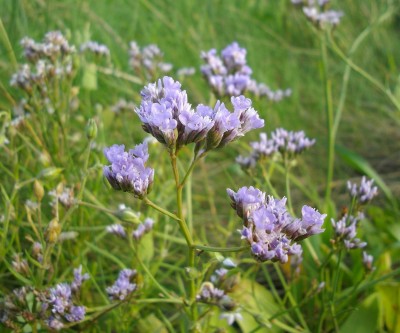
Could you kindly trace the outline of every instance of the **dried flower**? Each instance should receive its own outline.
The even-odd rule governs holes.
[[[141,199],[147,195],[151,189],[154,177],[154,170],[145,166],[149,156],[147,146],[148,145],[143,143],[138,145],[126,152],[124,145],[115,145],[104,149],[104,154],[111,164],[108,166],[104,166],[103,171],[104,175],[114,189],[132,193],[137,197]]]

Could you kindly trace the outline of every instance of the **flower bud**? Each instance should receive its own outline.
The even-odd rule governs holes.
[[[86,128],[86,135],[89,140],[92,140],[96,138],[97,134],[97,125],[94,119],[92,117],[88,122]]]
[[[120,209],[114,214],[123,221],[128,222],[136,223],[136,224],[140,223],[139,216],[140,218],[140,213],[137,213],[132,210],[133,209],[127,208],[123,208],[125,209]]]
[[[60,175],[63,169],[62,168],[50,167],[49,168],[43,169],[40,173],[38,177],[39,178],[55,178],[59,175]]]
[[[44,189],[42,184],[37,180],[35,180],[33,185],[34,193],[39,203],[40,202],[41,202],[44,196]]]
[[[61,233],[61,226],[58,221],[57,218],[54,218],[49,224],[46,233],[46,239],[48,243],[56,243]]]

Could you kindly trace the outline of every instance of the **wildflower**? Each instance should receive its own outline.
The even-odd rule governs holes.
[[[221,56],[218,55],[216,50],[212,49],[206,52],[201,52],[201,57],[205,63],[201,68],[201,72],[214,92],[218,97],[229,96],[238,96],[244,94],[247,90],[257,96],[265,96],[273,101],[278,101],[291,94],[291,90],[273,92],[269,87],[264,84],[260,84],[251,78],[252,70],[247,64],[246,55],[247,57],[247,50],[241,47],[237,42],[233,42],[221,51]]]
[[[225,295],[225,294],[224,290],[219,289],[215,287],[213,283],[209,282],[204,282],[201,287],[200,289],[200,293],[196,296],[196,300],[200,302],[211,303],[217,302],[221,300]]]
[[[90,52],[97,56],[108,57],[110,56],[110,52],[107,46],[99,43],[95,41],[89,41],[85,43],[83,43],[80,47],[80,51],[83,52],[89,51]]]
[[[145,166],[146,163],[149,156],[148,153],[147,144],[140,144],[126,152],[124,145],[115,145],[104,149],[104,154],[111,164],[108,166],[104,166],[103,171],[104,175],[115,190],[121,190],[127,192],[133,193],[136,197],[141,198],[145,197],[151,189],[154,177],[154,170]]]
[[[131,293],[137,289],[137,283],[131,283],[132,280],[137,274],[136,270],[124,269],[120,271],[118,278],[115,282],[111,287],[107,287],[106,291],[108,295],[111,300],[125,300]]]
[[[153,44],[148,45],[142,48],[141,49],[135,41],[130,42],[129,57],[130,57],[129,64],[134,70],[140,74],[143,73],[148,79],[153,78],[160,72],[166,73],[171,71],[173,66],[171,64],[163,62],[164,55],[158,47],[157,45]]]
[[[373,199],[378,193],[378,189],[375,185],[374,187],[373,184],[374,180],[372,179],[368,180],[364,175],[361,180],[361,182],[359,186],[356,184],[349,181],[347,183],[347,187],[351,197],[355,199],[362,205],[367,203]]]
[[[129,102],[124,99],[120,99],[118,102],[111,107],[111,111],[117,114],[127,111],[134,111],[135,109],[135,105],[133,102]]]
[[[375,270],[375,268],[372,264],[374,259],[373,256],[368,254],[367,252],[363,251],[363,257],[362,261],[365,268],[368,272]]]
[[[363,213],[359,213],[356,217],[351,215],[345,214],[340,220],[336,221],[332,218],[331,223],[334,229],[334,233],[335,237],[334,242],[337,244],[343,244],[347,250],[362,248],[368,244],[366,242],[362,242],[360,239],[356,238],[357,230],[359,223],[364,217]]]
[[[120,224],[114,224],[106,227],[106,231],[109,233],[116,235],[122,238],[126,238],[126,233],[124,227]]]
[[[254,166],[258,160],[266,157],[270,157],[276,154],[280,154],[282,157],[290,159],[294,158],[315,144],[315,139],[310,139],[306,137],[304,131],[299,131],[295,132],[286,130],[282,128],[279,128],[271,133],[271,138],[269,139],[266,133],[260,133],[260,141],[256,142],[251,142],[250,145],[253,149],[249,157],[239,156],[236,160],[243,168]]]
[[[278,200],[270,196],[266,197],[266,194],[257,189],[243,187],[236,192],[229,189],[227,191],[232,201],[232,206],[243,220],[243,227],[241,231],[241,236],[250,244],[252,253],[258,261],[279,261],[283,263],[287,262],[289,255],[301,254],[302,248],[297,242],[306,238],[324,231],[321,227],[327,214],[321,214],[316,210],[308,206],[303,206],[302,211],[302,219],[297,219],[292,217],[286,208],[286,198]]]
[[[180,68],[177,72],[177,76],[180,77],[189,76],[194,75],[196,71],[195,68],[191,67],[182,67],[184,68]]]
[[[13,257],[12,266],[15,271],[23,275],[28,275],[29,273],[29,265],[26,259],[22,259],[21,254],[14,254]]]
[[[144,236],[144,234],[145,234],[152,230],[154,224],[154,220],[150,218],[146,218],[144,222],[139,224],[139,225],[136,230],[135,229],[132,233],[132,236],[137,240],[138,240]]]
[[[32,246],[32,256],[37,259],[37,261],[41,263],[43,259],[43,249],[41,243],[37,242],[34,242]]]
[[[72,291],[76,292],[77,291],[81,288],[82,282],[83,282],[89,279],[90,277],[88,273],[86,273],[82,275],[82,266],[81,264],[78,268],[74,269],[73,273],[74,275],[74,279],[72,283],[71,282],[71,287]]]
[[[68,209],[73,206],[75,202],[74,193],[74,189],[72,188],[66,187],[65,188],[63,184],[60,184],[57,188],[49,192],[49,195],[53,197],[53,201],[49,204],[54,207],[56,203],[56,201],[60,202],[66,209]]]
[[[330,10],[326,8],[330,0],[317,0],[319,1],[311,0],[292,0],[291,2],[295,5],[302,5],[303,12],[308,19],[316,25],[321,28],[325,28],[327,26],[331,26],[336,27],[339,23],[344,14],[342,11]]]
[[[232,312],[225,312],[220,315],[220,319],[223,319],[227,320],[228,325],[232,326],[234,322],[239,320],[243,320],[243,317],[239,311],[234,311]]]

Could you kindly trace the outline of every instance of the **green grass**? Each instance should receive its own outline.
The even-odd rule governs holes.
[[[101,64],[129,75],[135,75],[128,65],[128,44],[133,39],[140,45],[157,44],[164,53],[164,59],[177,67],[196,67],[197,73],[182,82],[192,104],[208,103],[211,93],[200,73],[200,51],[212,48],[220,50],[233,41],[246,48],[248,61],[256,80],[267,83],[272,88],[292,88],[293,96],[273,105],[265,100],[254,101],[255,107],[266,121],[265,131],[269,132],[278,127],[294,130],[305,130],[307,136],[317,139],[317,144],[301,158],[293,172],[300,186],[292,185],[294,208],[298,216],[303,203],[318,206],[320,211],[328,208],[324,200],[328,144],[323,77],[318,34],[301,12],[287,1],[260,1],[114,0],[56,1],[0,0],[1,19],[4,29],[0,34],[0,111],[10,112],[23,95],[9,85],[10,76],[15,72],[15,58],[19,64],[24,62],[19,40],[26,35],[39,41],[47,31],[61,30],[75,46],[89,39],[108,45],[112,60]],[[0,145],[0,166],[1,214],[10,214],[9,231],[2,230],[2,256],[10,264],[12,254],[30,252],[29,236],[35,238],[24,203],[35,198],[31,184],[15,191],[15,196],[10,199],[16,184],[34,178],[46,166],[64,167],[62,175],[52,179],[41,179],[48,193],[61,181],[74,188],[76,196],[86,179],[86,188],[82,195],[83,201],[114,211],[120,202],[157,220],[156,233],[143,239],[137,250],[138,255],[167,290],[172,291],[176,297],[185,296],[187,279],[183,268],[187,266],[184,242],[177,224],[127,194],[111,191],[102,176],[101,166],[106,162],[100,150],[92,149],[87,172],[84,167],[87,145],[84,128],[88,118],[95,118],[98,124],[97,146],[102,147],[118,143],[131,147],[145,138],[138,117],[133,113],[113,114],[109,108],[121,98],[140,104],[140,91],[147,82],[140,84],[97,71],[97,89],[89,90],[81,86],[87,64],[83,63],[72,85],[79,88],[79,107],[71,113],[66,145],[51,141],[49,152],[37,143],[25,127],[21,132],[24,138],[8,130],[7,136],[13,137],[11,146]],[[369,249],[377,259],[377,278],[393,273],[398,264],[400,230],[396,225],[399,217],[398,198],[400,194],[400,113],[386,95],[358,73],[351,71],[336,144],[355,154],[336,154],[332,193],[335,209],[330,211],[333,218],[348,201],[345,189],[347,179],[358,179],[362,173],[374,172],[379,175],[394,199],[390,201],[380,190],[380,196],[369,209],[363,232]],[[89,326],[81,325],[80,329],[90,331],[156,331],[157,325],[171,332],[186,331],[188,324],[184,312],[177,311],[180,306],[147,304],[140,301],[159,297],[160,291],[140,266],[131,248],[103,232],[105,226],[119,220],[113,214],[81,206],[67,216],[63,230],[79,232],[76,238],[56,246],[53,271],[46,276],[48,286],[71,280],[72,268],[81,264],[94,278],[86,282],[83,292],[84,304],[90,307],[110,304],[104,289],[115,279],[120,264],[138,269],[145,284],[138,301],[111,311]],[[247,143],[258,138],[258,131],[219,151],[212,152],[196,168],[191,181],[191,189],[184,192],[185,215],[199,243],[226,247],[241,246],[236,231],[240,226],[229,205],[226,188],[255,185],[266,188],[265,182],[260,175],[248,176],[233,162],[236,156],[249,150]],[[334,32],[334,39],[346,55],[359,35],[369,27],[369,31],[350,59],[393,93],[400,102],[400,36],[400,10],[395,1],[355,0],[351,1],[334,1],[332,7],[342,9],[346,16]],[[349,310],[360,305],[362,315],[368,316],[378,303],[383,331],[394,331],[396,310],[387,310],[397,301],[390,299],[390,293],[398,292],[398,283],[378,282],[362,280],[360,292],[351,294],[351,288],[342,290],[338,298],[349,295],[370,301],[361,304],[349,297],[350,306],[338,315],[343,322],[349,317],[344,332],[350,331],[354,326]],[[156,169],[155,185],[150,199],[175,213],[175,186],[167,152],[157,143],[150,147],[150,165]],[[237,295],[253,315],[245,318],[247,327],[257,327],[258,314],[266,320],[258,323],[264,331],[269,316],[284,309],[290,309],[278,319],[293,328],[299,319],[286,298],[280,306],[276,298],[271,310],[263,301],[258,307],[251,303],[258,299],[253,295]],[[241,263],[243,284],[250,284],[267,299],[270,295],[267,270],[271,274],[280,294],[284,288],[270,266],[254,265],[246,251],[234,256]],[[291,288],[297,302],[301,302],[311,284],[325,280],[330,287],[332,282],[327,271],[320,274],[307,250],[303,271],[311,272],[309,276],[302,276]],[[333,110],[338,108],[346,64],[328,46],[328,78],[332,85]],[[360,259],[354,255],[342,262],[340,283],[347,287],[358,283],[363,277]],[[3,296],[22,283],[6,266],[0,268],[1,292]],[[319,301],[306,298],[307,302],[300,307],[308,323],[318,320],[312,309]],[[53,217],[47,193],[42,204],[43,226],[47,225]],[[327,254],[330,234],[312,242],[320,255]],[[215,265],[217,256],[211,253],[198,257],[198,269],[205,272],[211,259]],[[58,125],[45,118],[49,127],[45,129],[32,128],[39,136],[47,132],[57,138]],[[273,181],[280,195],[285,195],[283,175],[275,171]],[[190,160],[190,148],[184,148],[181,155],[180,170],[186,170]],[[220,325],[215,314],[209,322],[209,330]],[[302,193],[301,185],[313,193],[314,201]],[[246,279],[252,275],[267,289]],[[333,257],[328,266],[334,271],[337,259]],[[48,164],[44,157],[48,152],[54,160]],[[38,214],[33,212],[33,221],[37,224]],[[388,17],[376,23],[386,11]],[[61,208],[61,218],[69,213]],[[327,323],[327,331],[334,328]]]

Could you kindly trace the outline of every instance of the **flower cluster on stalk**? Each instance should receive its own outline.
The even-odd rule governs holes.
[[[252,106],[251,100],[242,96],[230,98],[235,111],[231,112],[219,100],[213,108],[200,104],[194,110],[188,102],[186,91],[181,90],[181,84],[169,77],[165,77],[155,83],[147,85],[141,92],[142,99],[140,107],[135,110],[142,122],[143,129],[155,137],[158,141],[167,146],[170,151],[178,151],[182,146],[196,142],[198,150],[206,151],[222,147],[253,129],[264,127],[264,122]]]
[[[126,269],[121,270],[117,279],[111,287],[107,287],[106,291],[108,295],[111,300],[117,300],[122,301],[126,299],[131,293],[137,289],[137,283],[132,283],[137,274],[136,270]]]
[[[89,52],[99,57],[109,57],[110,55],[110,51],[108,47],[95,41],[89,41],[82,44],[81,43],[80,50],[82,52]]]
[[[241,47],[237,42],[233,42],[221,51],[221,56],[218,55],[216,49],[212,49],[206,52],[204,51],[200,54],[205,64],[201,66],[201,71],[207,82],[214,92],[218,97],[229,96],[238,96],[243,94],[249,92],[259,97],[266,97],[270,100],[276,102],[291,95],[291,89],[274,91],[263,83],[258,83],[251,77],[252,73],[252,69],[247,64],[246,56],[247,50]]]
[[[359,248],[363,248],[368,244],[360,240],[357,236],[357,229],[361,220],[364,218],[364,214],[360,213],[356,216],[345,214],[337,222],[332,218],[331,222],[334,232],[334,243],[338,245],[343,244],[347,250],[355,249]]]
[[[302,6],[303,12],[308,19],[313,23],[319,27],[323,28],[327,26],[336,26],[340,23],[341,19],[345,14],[341,11],[328,9],[329,4],[330,0],[290,0],[293,4]]]
[[[260,141],[250,143],[252,150],[251,154],[247,157],[243,156],[238,156],[236,160],[237,163],[246,168],[255,166],[258,161],[263,158],[272,156],[278,153],[285,158],[291,159],[294,158],[301,153],[315,144],[315,139],[308,139],[303,131],[288,131],[282,128],[279,128],[271,133],[270,139],[266,133],[260,133]]]
[[[89,275],[87,274],[82,275],[82,267],[74,269],[74,279],[72,283],[61,283],[50,289],[47,292],[40,295],[42,306],[42,313],[45,318],[46,324],[52,329],[59,330],[63,328],[66,323],[71,323],[80,321],[84,319],[86,311],[84,306],[80,306],[76,305],[74,299],[81,287],[83,281],[89,279]]]
[[[241,236],[250,244],[252,253],[255,258],[260,261],[279,261],[282,263],[288,262],[288,255],[300,254],[302,250],[301,246],[298,242],[313,235],[321,233],[324,231],[321,227],[327,214],[321,214],[316,210],[309,206],[303,206],[302,211],[302,218],[294,218],[288,211],[286,207],[286,198],[280,199],[276,199],[253,187],[242,187],[236,193],[230,189],[226,190],[232,201],[231,204],[236,211],[238,216],[243,219],[243,227],[241,231]]]
[[[374,180],[372,179],[366,180],[368,179],[364,176],[363,176],[359,185],[355,184],[350,181],[347,182],[347,188],[352,199],[354,199],[361,205],[367,204],[369,202],[378,194],[378,188],[375,186],[373,186]]]
[[[150,192],[154,177],[154,169],[145,166],[149,156],[147,145],[146,143],[142,143],[127,151],[125,151],[125,145],[115,145],[104,149],[104,154],[111,164],[103,168],[104,175],[114,189],[134,194],[137,198],[143,198]]]
[[[137,241],[141,239],[144,235],[150,232],[153,228],[154,224],[154,220],[150,218],[146,218],[142,223],[139,223],[136,229],[132,231],[131,236]],[[114,224],[106,227],[106,231],[109,233],[113,234],[120,237],[121,238],[127,238],[128,233],[124,227],[120,224]]]

